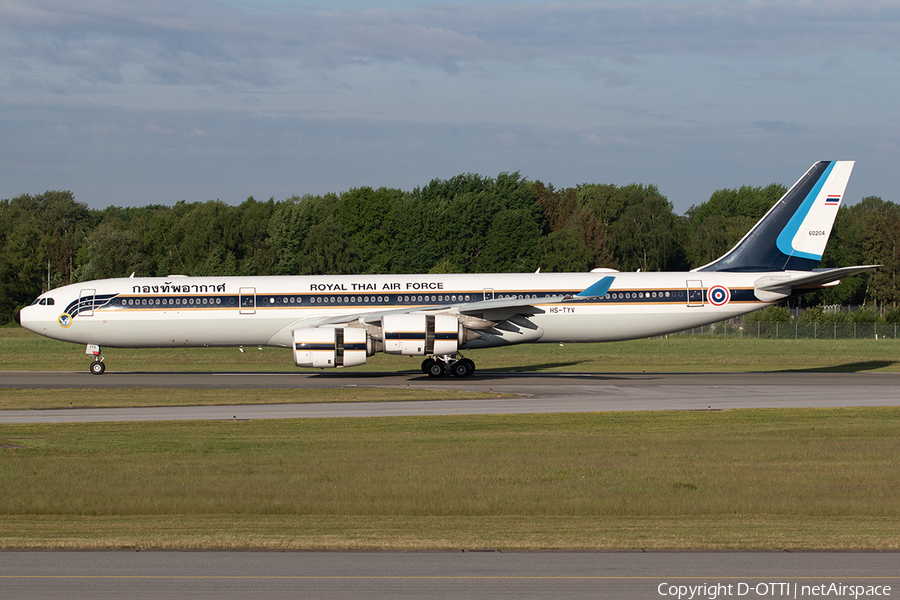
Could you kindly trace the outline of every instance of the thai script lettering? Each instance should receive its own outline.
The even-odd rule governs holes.
[[[180,293],[184,294],[197,293],[225,292],[225,284],[181,284],[175,285],[170,282],[166,282],[161,285],[154,285],[132,286],[132,293],[136,294],[165,293]]]

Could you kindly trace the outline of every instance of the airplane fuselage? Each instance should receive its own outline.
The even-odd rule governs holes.
[[[644,273],[593,272],[587,273],[215,277],[127,278],[94,281],[55,288],[21,311],[22,325],[42,335],[76,343],[115,347],[266,346],[291,347],[291,331],[322,320],[363,313],[401,311],[407,312],[454,313],[454,307],[486,300],[527,299],[538,311],[527,319],[534,327],[509,327],[468,340],[461,348],[489,347],[526,342],[603,342],[660,335],[738,316],[768,305],[754,295],[754,282],[765,276],[782,276],[786,273],[674,272]],[[581,299],[573,297],[605,275],[614,279],[604,296]],[[478,318],[502,322],[504,309],[486,307]],[[39,302],[52,297],[53,305]]]

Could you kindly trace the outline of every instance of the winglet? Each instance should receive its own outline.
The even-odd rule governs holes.
[[[603,296],[607,294],[615,278],[612,276],[606,276],[576,295],[575,298],[587,298]]]

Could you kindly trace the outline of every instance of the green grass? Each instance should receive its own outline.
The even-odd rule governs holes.
[[[323,548],[876,548],[900,549],[900,477],[896,472],[900,408],[765,410],[267,421],[1,425],[0,434],[0,547]],[[900,371],[896,340],[773,340],[672,337],[607,344],[533,345],[468,352],[482,371],[684,372],[789,371]],[[204,403],[402,399],[407,390],[169,390],[151,395],[138,390],[0,390],[0,408]],[[161,371],[295,371],[288,350],[185,349],[105,350],[110,370]],[[81,347],[42,338],[19,328],[0,328],[0,370],[86,370],[89,361]],[[418,371],[419,359],[379,355],[359,370]]]
[[[812,370],[839,372],[873,371],[900,372],[900,340],[781,340],[671,336],[670,337],[601,344],[536,344],[471,351],[464,353],[476,362],[479,371],[517,371],[540,372],[578,371],[585,372],[710,372]],[[117,371],[318,371],[294,368],[289,350],[273,348],[248,348],[242,353],[235,348],[186,349],[110,349],[104,351],[109,369]],[[43,338],[21,328],[0,328],[0,370],[49,370],[76,371],[87,370],[90,361],[81,346]],[[366,371],[418,371],[422,357],[396,357],[379,353],[369,359],[366,365],[349,369],[347,373]]]
[[[900,548],[900,482],[895,465],[900,448],[900,408],[617,413],[216,422],[2,425],[0,435],[0,547],[220,547],[439,548],[482,547],[537,548]]]
[[[355,402],[413,401],[494,398],[500,394],[440,390],[357,388],[320,389],[308,388],[284,389],[207,389],[157,388],[150,392],[141,388],[119,389],[28,389],[0,388],[0,410],[25,409],[92,408],[125,407],[225,405]]]

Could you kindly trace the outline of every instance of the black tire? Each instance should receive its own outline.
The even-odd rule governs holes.
[[[90,372],[95,375],[102,375],[105,371],[105,364],[100,361],[93,361],[90,367]]]
[[[429,374],[430,365],[435,362],[434,359],[430,358],[426,358],[422,363],[421,365],[421,369],[424,374]]]
[[[471,375],[475,372],[476,368],[475,362],[468,358],[465,358],[461,360],[461,362],[465,362],[468,366],[469,370],[468,374],[465,376],[469,376]]]
[[[469,376],[473,370],[465,360],[460,360],[451,365],[450,370],[451,375],[458,378],[464,378]]]
[[[445,374],[444,365],[436,361],[432,361],[428,368],[427,374],[431,377],[434,378],[442,377]]]

